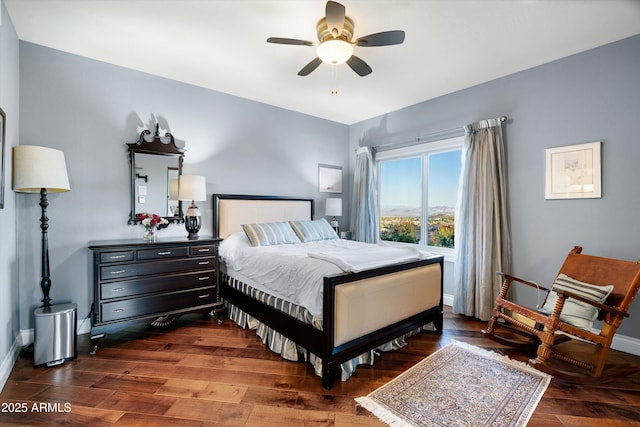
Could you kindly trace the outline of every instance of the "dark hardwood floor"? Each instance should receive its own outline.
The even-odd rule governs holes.
[[[350,380],[336,383],[332,390],[324,390],[308,364],[284,361],[266,349],[253,331],[243,330],[228,320],[221,325],[214,320],[203,320],[198,316],[183,317],[174,328],[163,330],[142,326],[136,326],[103,339],[96,356],[88,356],[89,342],[86,334],[78,337],[78,359],[53,368],[33,368],[30,357],[19,358],[0,396],[0,425],[85,425],[147,426],[160,425],[183,426],[380,426],[385,425],[355,403],[354,397],[366,395],[452,340],[456,340],[499,352],[523,361],[528,359],[527,355],[511,350],[483,337],[480,331],[485,323],[446,312],[443,335],[420,334],[409,339],[409,344],[401,350],[382,354],[373,366],[361,366]],[[529,426],[621,426],[640,425],[640,373],[610,383],[594,386],[578,386],[553,380],[529,422]],[[640,364],[640,357],[614,352],[608,360],[612,363],[630,362]],[[20,408],[27,409],[22,413],[14,412]]]

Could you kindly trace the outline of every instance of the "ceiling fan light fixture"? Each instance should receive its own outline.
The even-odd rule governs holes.
[[[332,39],[322,42],[317,48],[317,55],[323,62],[335,65],[345,63],[353,54],[353,46],[349,43],[340,39]]]

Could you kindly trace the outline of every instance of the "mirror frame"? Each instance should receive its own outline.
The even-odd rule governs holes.
[[[127,143],[129,156],[130,170],[130,211],[128,225],[135,225],[139,223],[136,217],[135,206],[135,193],[136,177],[135,154],[147,154],[169,156],[176,157],[178,161],[178,175],[182,175],[182,167],[185,150],[176,146],[174,138],[172,134],[167,131],[162,138],[159,134],[159,124],[155,125],[155,133],[152,140],[149,141],[145,138],[152,133],[147,129],[141,132],[137,141],[132,143]],[[171,217],[167,216],[163,217],[170,223],[183,223],[184,221],[182,206],[182,201],[178,200],[178,214]]]

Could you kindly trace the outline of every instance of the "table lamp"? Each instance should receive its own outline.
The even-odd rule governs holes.
[[[330,224],[339,235],[339,224],[335,217],[338,216],[338,217],[342,215],[342,198],[327,198],[326,200],[325,215],[333,217]]]
[[[191,204],[187,209],[185,213],[185,227],[188,233],[188,240],[195,240],[199,238],[198,233],[202,224],[200,212],[194,201],[202,201],[206,200],[206,181],[204,176],[188,175],[181,175],[179,178],[179,200],[187,201],[191,200]]]

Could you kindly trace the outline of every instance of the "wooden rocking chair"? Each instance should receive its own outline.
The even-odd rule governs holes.
[[[532,282],[501,273],[503,277],[503,284],[487,327],[483,332],[488,337],[510,346],[537,348],[537,358],[529,360],[529,364],[540,370],[567,381],[581,383],[603,382],[640,370],[640,366],[626,365],[607,369],[603,375],[607,356],[614,336],[624,317],[628,317],[628,310],[640,286],[640,263],[581,254],[582,247],[576,246],[568,255],[561,268],[551,290],[547,289]],[[518,282],[548,292],[544,305],[538,311],[514,303],[505,299],[512,282]],[[574,354],[560,353],[554,346],[572,339],[576,339],[594,345],[590,361],[581,360]],[[604,322],[600,331],[592,331],[592,323],[597,318]],[[508,333],[496,334],[498,329],[505,329]],[[526,339],[513,339],[514,333]]]

